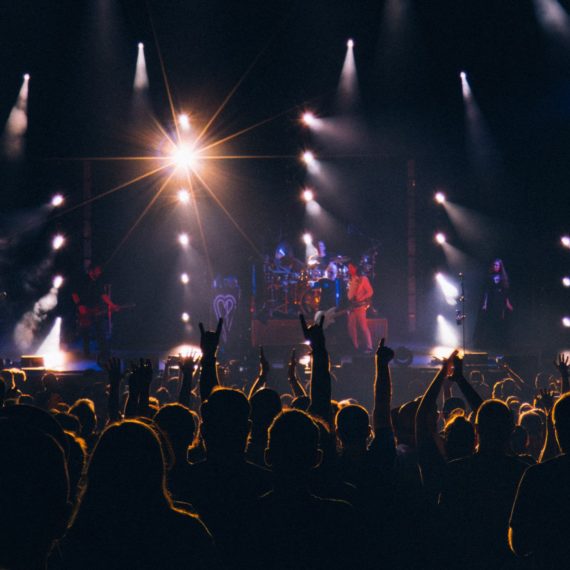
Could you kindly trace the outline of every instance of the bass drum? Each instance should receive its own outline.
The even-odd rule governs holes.
[[[306,317],[310,317],[312,320],[315,314],[319,309],[321,298],[321,290],[318,288],[309,288],[302,293],[300,303],[300,307],[302,314]]]

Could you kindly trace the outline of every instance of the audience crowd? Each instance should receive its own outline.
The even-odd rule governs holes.
[[[372,411],[353,400],[332,401],[330,365],[322,321],[309,326],[301,316],[301,327],[312,352],[308,385],[299,378],[294,349],[288,367],[289,394],[279,394],[272,386],[271,370],[261,348],[259,373],[250,389],[221,385],[217,356],[222,320],[213,332],[201,328],[201,356],[180,357],[177,374],[159,378],[148,359],[133,363],[124,371],[118,358],[107,362],[108,386],[94,387],[89,397],[71,401],[58,377],[48,372],[35,386],[17,369],[3,369],[0,380],[0,570],[212,568],[229,569],[318,569],[377,568],[544,569],[567,568],[570,561],[570,477],[570,402],[569,359],[561,354],[554,365],[559,374],[546,386],[543,377],[529,383],[514,374],[489,386],[480,371],[464,376],[462,359],[456,350],[444,361],[423,395],[393,408],[390,363],[395,353],[381,341],[375,355],[375,378],[357,380],[370,383],[374,396]]]

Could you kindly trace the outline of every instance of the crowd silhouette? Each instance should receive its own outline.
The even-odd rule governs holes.
[[[289,394],[279,394],[272,385],[273,373],[261,347],[258,376],[249,388],[222,385],[217,358],[222,319],[213,332],[200,325],[200,357],[180,357],[178,376],[158,379],[149,359],[131,363],[125,371],[117,358],[107,361],[107,386],[94,388],[90,398],[73,398],[54,374],[45,374],[39,384],[31,385],[20,370],[3,368],[0,380],[0,566],[1,570],[206,568],[249,569],[320,569],[375,568],[542,569],[567,568],[570,560],[570,459],[570,398],[569,359],[561,354],[554,365],[560,376],[546,383],[538,376],[535,383],[508,376],[490,386],[478,370],[465,378],[462,359],[455,350],[442,364],[423,395],[393,408],[390,365],[395,353],[381,340],[374,355],[373,410],[368,410],[353,399],[335,403],[331,398],[331,372],[322,320],[309,326],[301,315],[300,325],[310,347],[311,373],[306,386],[298,375],[294,349],[287,370]]]

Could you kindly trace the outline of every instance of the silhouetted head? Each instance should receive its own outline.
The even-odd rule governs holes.
[[[250,400],[251,411],[250,416],[253,431],[260,430],[267,430],[275,418],[282,411],[282,404],[279,395],[275,390],[264,388],[254,393]]]
[[[266,452],[266,462],[273,470],[276,475],[307,476],[313,468],[319,465],[321,458],[321,452],[319,448],[319,429],[309,415],[299,410],[284,411],[276,417],[269,430],[269,440]]]
[[[558,400],[554,406],[553,411],[553,416],[556,438],[563,453],[570,453],[570,394],[567,393]]]
[[[444,403],[442,412],[445,420],[449,418],[455,410],[460,410],[464,412],[466,407],[463,399],[456,397],[448,398]]]
[[[56,391],[59,387],[59,381],[56,375],[52,373],[45,373],[41,379],[41,383],[44,388],[49,391]]]
[[[337,414],[335,420],[335,425],[337,434],[344,447],[359,445],[365,445],[371,432],[368,413],[365,408],[359,405],[352,404],[347,406],[342,407]]]
[[[75,503],[78,492],[78,487],[85,465],[87,457],[87,447],[84,440],[72,432],[66,431],[65,434],[68,441],[68,447],[69,451],[67,457],[67,462],[69,478],[69,497],[72,504]]]
[[[77,520],[87,520],[110,511],[131,519],[137,513],[143,512],[149,507],[168,504],[165,486],[165,465],[163,453],[158,436],[152,428],[137,420],[128,420],[123,422],[111,425],[103,431],[93,451],[87,470],[86,485],[80,503]]]
[[[413,400],[402,405],[399,409],[395,426],[395,430],[398,444],[403,444],[411,447],[415,447],[415,418],[418,406],[419,406],[419,400]]]
[[[174,403],[162,407],[154,416],[154,421],[160,430],[165,434],[169,441],[177,461],[186,461],[187,450],[194,440],[197,424],[193,413],[187,407]]]
[[[51,411],[52,415],[54,418],[62,428],[63,430],[72,432],[77,435],[79,435],[81,431],[81,425],[77,416],[67,413],[59,412],[55,412]]]
[[[310,398],[307,396],[298,396],[293,399],[291,403],[291,407],[302,411],[307,411],[310,405]]]
[[[505,403],[499,400],[487,400],[479,407],[476,418],[476,425],[480,450],[486,450],[505,451],[509,442],[510,436],[514,427],[513,417],[511,411]]]
[[[515,455],[519,455],[526,454],[528,446],[528,434],[524,427],[519,425],[515,427],[510,438],[510,443],[511,449]]]
[[[446,457],[448,461],[472,455],[475,448],[475,431],[473,426],[465,417],[462,413],[457,413],[449,419],[444,428],[445,440],[445,445]]]
[[[202,425],[201,432],[208,453],[217,452],[224,454],[240,454],[244,452],[250,429],[250,405],[245,395],[239,390],[227,388],[220,388],[214,390],[206,401],[201,406]]]
[[[97,423],[94,404],[92,400],[85,398],[83,398],[76,401],[69,410],[70,414],[74,415],[78,418],[81,425],[81,437],[88,438],[92,434],[95,429]]]
[[[37,429],[6,419],[0,419],[0,514],[0,567],[13,570],[44,567],[44,561],[54,540],[62,535],[65,529],[69,513],[68,494],[68,477],[64,453],[58,443],[50,436]]]

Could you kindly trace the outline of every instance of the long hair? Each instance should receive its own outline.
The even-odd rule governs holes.
[[[492,263],[490,267],[489,272],[491,275],[496,272],[494,272],[494,267],[495,263],[499,264],[500,268],[499,272],[501,277],[501,282],[504,289],[509,289],[509,279],[502,259],[496,258]]]

